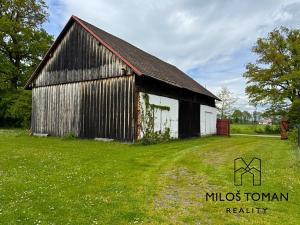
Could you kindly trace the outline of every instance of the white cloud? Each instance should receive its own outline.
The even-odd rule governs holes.
[[[239,76],[237,77],[225,80],[220,81],[220,84],[225,85],[235,83],[240,81],[243,80],[243,77]]]
[[[300,1],[264,0],[247,0],[243,1],[233,0],[229,1],[167,0],[162,1],[148,0],[112,0],[108,1],[100,0],[56,0],[58,1],[48,0],[51,9],[56,4],[55,10],[51,11],[51,22],[62,26],[72,14],[76,15],[113,34],[118,36],[152,54],[175,65],[191,75],[198,81],[214,92],[223,84],[233,89],[232,91],[238,95],[244,95],[245,81],[241,77],[245,63],[253,59],[250,51],[257,38],[264,35],[275,27],[284,25],[299,29],[300,19]],[[57,9],[59,5],[61,10]]]

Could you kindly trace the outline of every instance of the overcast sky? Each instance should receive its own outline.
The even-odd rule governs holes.
[[[233,94],[239,98],[236,107],[245,110],[254,110],[249,104],[245,92],[245,81],[242,76],[246,63],[255,61],[255,55],[251,53],[251,49],[258,37],[263,37],[271,30],[282,25],[299,29],[300,23],[300,0],[218,0],[212,1],[196,0],[88,0],[47,0],[50,12],[49,22],[45,27],[50,34],[57,36],[71,15],[75,15],[97,26],[162,59],[175,65],[211,91],[216,94],[222,86],[228,87]]]

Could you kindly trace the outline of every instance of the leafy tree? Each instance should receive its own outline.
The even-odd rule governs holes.
[[[247,79],[247,84],[246,91],[252,103],[265,105],[267,108],[267,113],[270,115],[285,115],[291,105],[294,101],[296,96],[296,89],[300,87],[300,31],[281,27],[270,32],[266,38],[258,38],[256,44],[253,48],[252,51],[258,55],[258,58],[254,64],[250,63],[246,65],[246,71],[243,76]]]
[[[29,76],[40,61],[52,42],[53,37],[46,32],[42,27],[42,24],[46,21],[48,16],[46,4],[44,0],[0,0],[0,88],[4,89],[8,88],[12,89],[16,89],[18,85],[24,85]]]
[[[243,123],[249,123],[251,121],[252,115],[247,111],[243,111],[242,113]]]
[[[31,92],[17,86],[23,86],[53,41],[53,37],[42,28],[42,24],[46,21],[48,16],[47,7],[44,0],[0,0],[0,126],[29,126],[31,111]]]
[[[236,109],[236,111],[235,109],[231,116],[232,122],[236,123],[240,123],[242,120],[243,114],[240,110]]]
[[[227,87],[222,87],[219,93],[218,92],[218,96],[221,100],[221,101],[217,103],[217,107],[219,112],[219,117],[222,118],[228,118],[230,115],[233,109],[233,106],[237,100],[229,90]]]
[[[252,117],[252,115],[247,111],[242,111],[237,109],[235,110],[234,111],[231,116],[232,121],[236,123],[249,123],[251,121]]]

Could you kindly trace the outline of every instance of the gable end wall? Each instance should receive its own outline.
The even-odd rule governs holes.
[[[125,69],[127,75],[132,74],[132,70],[123,62],[109,50],[97,41],[94,37],[84,30],[81,26],[76,23],[74,23],[66,33],[60,44],[58,46],[51,54],[52,55],[33,82],[33,87],[37,87],[61,84],[67,83],[101,79],[105,78],[121,76],[125,74],[121,69]]]

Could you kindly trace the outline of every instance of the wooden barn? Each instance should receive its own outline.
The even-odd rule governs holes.
[[[61,136],[71,132],[81,138],[106,138],[132,142],[143,136],[142,123],[143,115],[141,115],[146,103],[156,107],[153,111],[153,124],[155,131],[161,131],[169,127],[171,136],[175,138],[198,136],[216,133],[216,113],[215,102],[218,98],[179,69],[147,53],[123,40],[108,33],[76,17],[72,16],[27,83],[25,88],[32,89],[32,112],[31,129],[33,133],[40,133]]]

